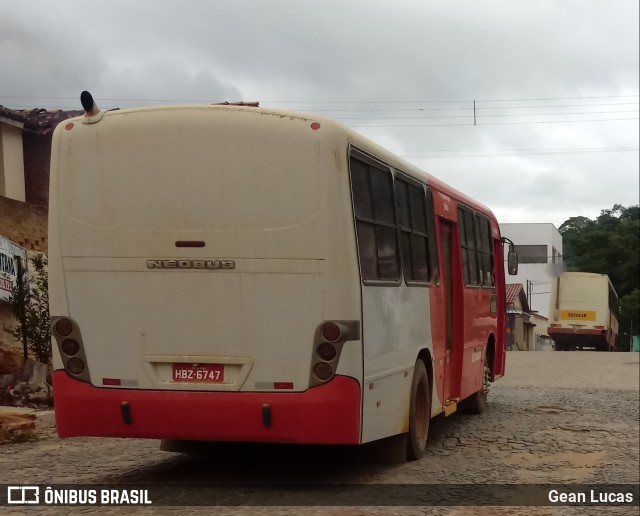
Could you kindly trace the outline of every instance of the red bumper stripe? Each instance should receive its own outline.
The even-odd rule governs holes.
[[[130,437],[161,439],[332,444],[358,444],[360,440],[360,385],[355,379],[338,375],[330,383],[299,393],[286,393],[198,392],[101,388],[73,379],[64,371],[58,370],[53,374],[55,407],[57,430],[60,437],[85,436]],[[262,408],[265,403],[271,406],[271,426],[267,428],[263,425]],[[131,412],[131,424],[126,424],[123,419],[121,408],[123,402],[127,402]]]

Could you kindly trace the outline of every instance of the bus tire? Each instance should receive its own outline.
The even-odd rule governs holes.
[[[411,460],[421,459],[425,454],[430,420],[431,416],[431,388],[425,365],[423,361],[418,359],[415,364],[411,389],[409,413],[409,427],[407,453],[407,457]]]
[[[488,396],[490,383],[491,373],[489,366],[485,363],[484,368],[482,385],[481,389],[472,395],[467,399],[466,408],[470,413],[477,414],[481,414],[487,410],[488,406]]]

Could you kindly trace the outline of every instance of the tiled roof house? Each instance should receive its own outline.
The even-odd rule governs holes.
[[[508,308],[516,309],[525,312],[529,312],[529,306],[526,294],[523,287],[522,283],[515,283],[513,284],[506,284],[506,303]]]
[[[510,350],[530,351],[535,349],[535,344],[533,330],[535,326],[531,321],[531,315],[528,301],[522,283],[515,283],[506,285],[507,325],[507,348]]]
[[[84,114],[81,110],[68,111],[39,109],[25,110],[15,110],[0,106],[0,195],[20,201],[47,207],[48,203],[49,168],[52,134],[56,126],[63,120]]]

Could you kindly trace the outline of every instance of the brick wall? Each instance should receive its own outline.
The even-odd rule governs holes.
[[[18,201],[0,196],[0,235],[31,251],[47,252],[48,240],[47,241],[48,223],[47,209],[44,207]]]
[[[51,134],[45,135],[39,135],[23,131],[23,138],[24,169],[25,179],[25,186],[26,202],[41,206],[48,206],[50,166],[50,160],[52,140]]]

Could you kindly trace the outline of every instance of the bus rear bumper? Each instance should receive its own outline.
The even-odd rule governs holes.
[[[551,329],[548,329],[548,333],[550,336],[555,335],[582,335],[597,336],[606,334],[606,330],[602,329],[592,329],[570,328],[555,328]]]
[[[73,379],[63,370],[54,371],[53,380],[57,432],[60,437],[91,436],[183,440],[331,444],[360,444],[360,385],[354,378],[337,376],[327,384],[301,392],[207,392],[147,390],[100,388]],[[269,412],[270,419],[265,417],[264,411]]]

